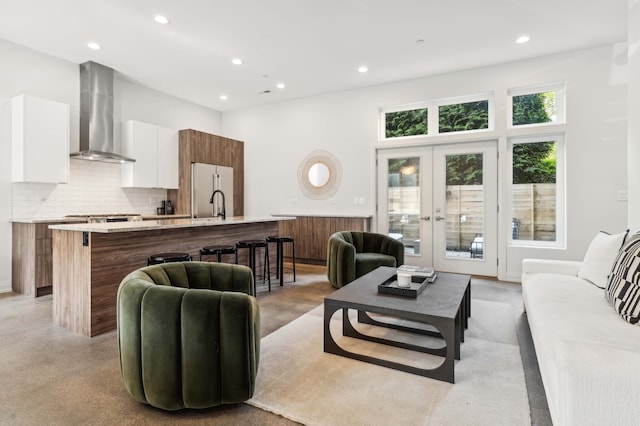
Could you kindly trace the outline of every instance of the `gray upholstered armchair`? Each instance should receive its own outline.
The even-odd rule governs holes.
[[[332,234],[328,240],[327,259],[327,276],[333,287],[340,288],[359,277],[381,266],[397,267],[404,263],[404,248],[403,243],[383,234],[357,231],[343,231]]]
[[[241,265],[201,262],[182,262],[153,265],[136,270],[123,279],[118,290],[117,317],[121,373],[127,390],[137,401],[167,410],[176,410],[184,408],[206,408],[222,404],[242,402],[252,397],[259,362],[260,342],[260,317],[257,301],[254,294],[252,269]]]

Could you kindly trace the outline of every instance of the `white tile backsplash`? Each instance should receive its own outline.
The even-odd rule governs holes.
[[[68,184],[12,183],[12,218],[58,218],[71,214],[137,213],[142,214],[155,214],[160,201],[167,198],[167,191],[163,189],[129,188],[121,188],[120,164],[105,163],[82,160],[70,160],[70,172]]]

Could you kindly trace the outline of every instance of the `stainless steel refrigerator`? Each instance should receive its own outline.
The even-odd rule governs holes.
[[[213,203],[210,202],[214,191],[219,190],[224,194],[226,217],[231,217],[234,215],[233,208],[233,168],[224,166],[199,163],[192,163],[192,217],[199,218],[221,216],[223,209],[223,196],[218,192],[213,199]]]

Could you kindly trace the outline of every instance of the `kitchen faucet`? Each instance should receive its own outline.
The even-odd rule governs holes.
[[[226,205],[225,196],[222,190],[217,189],[215,190],[214,190],[212,194],[209,202],[213,205],[215,194],[220,193],[222,197],[222,209],[221,213],[220,211],[214,216],[221,216],[224,221],[226,218]]]

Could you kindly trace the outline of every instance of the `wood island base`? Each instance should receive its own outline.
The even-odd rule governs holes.
[[[68,225],[53,227],[53,319],[56,324],[86,336],[96,336],[116,329],[116,312],[117,290],[122,279],[130,272],[146,265],[149,254],[167,252],[187,252],[197,261],[201,247],[217,244],[233,244],[244,239],[262,239],[278,233],[279,220],[229,223],[218,223],[214,226],[176,227],[167,226],[161,229],[138,230],[111,232],[64,229]],[[239,257],[239,263],[248,264],[244,249]],[[270,263],[275,261],[275,250],[270,255]],[[263,266],[260,261],[257,271]]]

